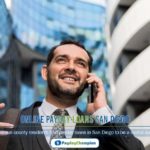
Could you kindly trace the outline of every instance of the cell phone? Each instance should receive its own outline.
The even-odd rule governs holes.
[[[93,102],[96,95],[96,88],[94,84],[88,84],[88,103],[92,103]]]

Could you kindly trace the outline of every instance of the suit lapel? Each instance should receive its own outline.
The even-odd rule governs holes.
[[[36,135],[36,137],[34,138],[36,138],[38,143],[40,146],[42,150],[44,149],[45,150],[50,150],[50,148],[45,137],[44,133],[40,135]],[[36,127],[36,131],[41,131],[42,132],[43,131],[41,125],[42,124],[37,124]],[[38,108],[35,108],[34,113],[34,115],[39,115],[38,110]]]

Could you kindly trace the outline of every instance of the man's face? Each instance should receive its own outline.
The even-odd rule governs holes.
[[[61,98],[72,99],[76,99],[81,95],[85,88],[86,80],[89,70],[88,61],[89,63],[89,57],[87,53],[81,48],[73,44],[64,44],[66,45],[62,45],[56,48],[54,52],[54,56],[51,62],[48,67],[47,82],[48,80],[48,87],[52,94],[56,96]]]

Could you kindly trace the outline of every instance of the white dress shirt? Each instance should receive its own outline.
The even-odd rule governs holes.
[[[57,109],[58,109],[57,107],[49,103],[44,99],[41,105],[38,110],[39,111],[39,115],[42,116],[48,116],[52,115],[53,112]],[[44,132],[44,134],[48,143],[49,143],[50,140],[52,127],[54,126],[54,122],[49,122],[43,121],[41,124],[42,128]],[[93,117],[98,116],[108,116],[108,118],[110,118],[110,116],[114,115],[110,108],[109,107],[109,106],[105,107],[99,109],[95,112],[93,113],[95,114],[92,114]],[[73,134],[76,124],[75,122],[71,121],[70,121],[65,124],[65,134],[66,138],[72,138]],[[73,117],[78,116],[77,112],[77,108],[75,104],[74,106],[72,106],[64,109],[68,111],[68,113],[70,117]],[[101,125],[106,123],[98,123],[101,124]],[[110,120],[110,119],[108,119],[108,123]],[[46,134],[47,133],[49,134]]]

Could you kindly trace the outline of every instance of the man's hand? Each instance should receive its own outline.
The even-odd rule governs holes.
[[[88,104],[87,108],[87,112],[92,113],[93,113],[100,108],[105,107],[107,106],[107,102],[104,88],[102,80],[94,74],[93,73],[89,73],[88,75],[87,82],[88,84],[92,83],[93,85],[94,83],[97,89],[97,93],[96,95],[93,103]]]
[[[13,128],[15,126],[12,124],[4,122],[0,122],[0,129],[5,128]],[[0,135],[7,135],[9,133],[6,131],[0,131]],[[0,109],[4,108],[5,106],[5,104],[4,103],[0,103]]]

